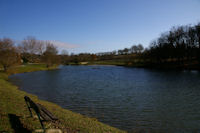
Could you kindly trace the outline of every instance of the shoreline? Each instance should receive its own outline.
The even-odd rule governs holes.
[[[154,67],[156,66],[141,65],[134,65],[120,64],[121,65],[117,64],[110,64],[104,63],[106,64],[83,64],[85,65],[79,64],[75,64],[71,65],[73,64],[67,65],[62,65],[65,66],[119,66],[123,67],[138,68],[147,69],[158,70],[173,71],[177,70],[182,71],[200,71],[200,66],[191,66],[187,67],[177,66],[172,66],[164,67],[166,66],[162,67],[164,66],[158,66]]]
[[[23,97],[26,95],[30,97],[33,101],[38,102],[44,106],[51,112],[56,116],[59,118],[60,122],[59,124],[55,125],[58,129],[59,128],[65,132],[73,133],[76,132],[99,132],[97,133],[106,132],[124,133],[126,132],[98,121],[96,118],[91,118],[71,111],[67,109],[65,109],[54,103],[43,100],[41,100],[35,95],[28,93],[24,91],[20,90],[18,86],[14,85],[8,80],[8,76],[19,73],[32,72],[36,71],[53,70],[57,68],[49,69],[45,69],[44,67],[42,68],[34,69],[30,69],[18,70],[13,73],[8,74],[0,72],[0,97],[1,95],[2,99],[0,102],[0,131],[2,131],[13,132],[12,125],[10,122],[9,114],[16,115],[14,116],[19,117],[19,120],[24,127],[28,130],[33,131],[36,129],[40,128],[40,126],[39,121],[35,120],[32,119],[34,118],[28,118],[29,113],[25,105],[25,103]],[[21,69],[21,67],[18,68]]]

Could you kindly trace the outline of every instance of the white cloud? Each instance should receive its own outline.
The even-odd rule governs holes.
[[[46,40],[56,46],[58,49],[72,49],[80,47],[79,46],[79,45],[67,43],[66,42],[62,42],[54,40]]]

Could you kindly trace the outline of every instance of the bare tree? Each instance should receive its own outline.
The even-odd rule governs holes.
[[[66,51],[65,49],[61,51],[61,55],[69,55],[67,49]]]
[[[28,36],[30,37],[28,37],[22,41],[22,42],[18,47],[18,49],[22,55],[22,58],[24,62],[38,62],[39,58],[39,56],[43,54],[45,50],[45,46],[46,42],[44,41],[36,40],[36,38],[32,37]]]
[[[138,49],[136,45],[133,45],[131,48],[131,53],[137,53]]]
[[[64,50],[61,51],[61,53],[60,58],[61,56],[60,60],[61,58],[61,63],[67,65],[69,63],[69,59],[70,59],[68,51],[64,49]]]
[[[3,67],[4,71],[7,71],[8,68],[18,63],[19,61],[19,56],[17,52],[15,46],[14,48],[13,42],[12,40],[8,38],[3,38],[5,39],[0,39],[0,63]]]
[[[41,55],[45,52],[45,48],[46,42],[42,41],[37,41],[36,45],[37,49],[36,47],[37,51],[37,54]]]
[[[37,41],[34,37],[28,36],[27,38],[23,40],[21,45],[20,46],[23,53],[36,54],[38,51],[37,45]]]
[[[128,54],[129,50],[128,48],[124,48],[123,50],[123,54]]]
[[[138,44],[137,49],[140,54],[144,49],[144,48],[142,44]]]
[[[57,49],[52,43],[48,42],[46,46],[46,50],[43,54],[43,60],[46,64],[47,69],[48,68],[53,65],[56,64],[60,63],[59,62],[59,59],[57,55],[58,51]]]
[[[196,31],[197,37],[198,47],[200,50],[200,24],[199,22],[196,26]]]
[[[123,54],[123,50],[118,50],[118,55],[122,55]]]

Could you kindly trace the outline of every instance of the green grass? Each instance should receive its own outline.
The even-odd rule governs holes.
[[[49,68],[47,68],[45,64],[24,64],[26,65],[16,66],[9,68],[7,73],[10,75],[11,74],[21,73],[28,72],[38,71],[47,70],[56,69],[57,67],[57,65],[55,65]]]
[[[5,73],[4,72],[0,72],[0,132],[14,132],[14,127],[15,127],[17,123],[13,123],[13,118],[10,116],[15,116],[14,118],[19,120],[18,125],[20,122],[20,124],[23,128],[32,132],[36,129],[40,129],[41,127],[39,122],[37,118],[32,118],[28,116],[30,116],[23,97],[26,95],[28,96],[34,101],[41,104],[47,108],[49,110],[56,116],[59,118],[60,122],[56,124],[50,126],[50,128],[56,128],[56,127],[68,132],[93,133],[121,133],[126,132],[121,130],[120,130],[102,123],[98,121],[98,120],[94,118],[90,118],[63,108],[53,103],[41,100],[38,99],[37,96],[32,95],[18,89],[18,87],[12,84],[8,81],[8,74]],[[32,71],[47,70],[44,65],[38,64],[34,64],[32,65],[27,65],[13,68],[13,70],[8,72],[10,73],[9,74],[16,73],[28,72]]]
[[[90,62],[89,65],[117,65],[122,66],[126,64],[122,61],[106,60],[104,61],[98,61]]]

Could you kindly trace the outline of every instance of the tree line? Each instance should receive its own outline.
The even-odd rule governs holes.
[[[173,27],[168,31],[163,33],[156,39],[152,41],[148,47],[144,49],[144,48],[142,44],[134,45],[131,47],[113,51],[109,52],[95,53],[97,54],[82,53],[75,56],[76,62],[79,60],[80,61],[88,61],[86,60],[92,61],[96,60],[97,61],[101,61],[112,60],[124,62],[126,65],[146,67],[154,67],[159,68],[157,67],[163,68],[161,67],[170,68],[198,68],[199,70],[200,62],[200,23],[199,23],[195,25],[188,25]],[[91,58],[94,57],[96,58]]]
[[[37,40],[33,37],[27,37],[27,38],[23,40],[20,44],[16,45],[15,46],[15,42],[12,39],[8,38],[6,38],[0,39],[0,64],[3,68],[5,72],[6,70],[12,66],[17,65],[23,63],[45,63],[47,67],[50,67],[55,64],[59,64],[59,60],[58,55],[57,57],[58,52],[57,48],[51,43],[47,41],[46,42],[44,41]]]
[[[65,50],[64,50],[59,54],[58,55],[58,50],[56,46],[54,46],[51,42],[38,40],[36,38],[32,37],[29,36],[19,43],[17,45],[12,39],[8,38],[4,38],[0,39],[0,64],[3,68],[5,72],[6,70],[12,66],[17,65],[24,63],[45,63],[47,67],[50,67],[55,64],[62,64],[66,65],[71,64],[78,64],[81,62],[92,62],[97,61],[119,59],[123,61],[126,58],[131,54],[137,54],[142,53],[144,49],[142,45],[141,44],[135,45],[134,45],[130,48],[126,48],[110,52],[94,53],[93,54],[89,53],[85,53],[75,54],[71,53],[69,56],[69,53]]]
[[[149,47],[143,54],[146,60],[144,60],[150,64],[160,65],[165,64],[175,64],[181,66],[190,64],[191,65],[196,65],[200,64],[200,23],[197,24],[191,27],[191,25],[181,26],[170,28],[172,29],[167,32],[163,33],[158,38],[151,42],[150,46]]]
[[[150,67],[164,67],[179,66],[183,67],[188,66],[193,66],[200,67],[200,23],[199,23],[195,25],[189,25],[173,27],[168,31],[160,35],[157,39],[153,40],[147,48],[144,48],[142,44],[134,45],[129,48],[127,48],[116,50],[110,52],[92,53],[69,54],[65,49],[59,55],[57,47],[52,44],[51,42],[38,40],[33,37],[26,37],[23,41],[16,45],[12,39],[6,38],[0,39],[0,64],[6,72],[8,68],[14,65],[24,63],[45,63],[48,68],[55,64],[78,64],[81,62],[88,62],[109,61],[113,61],[124,62],[124,64],[133,66]]]

